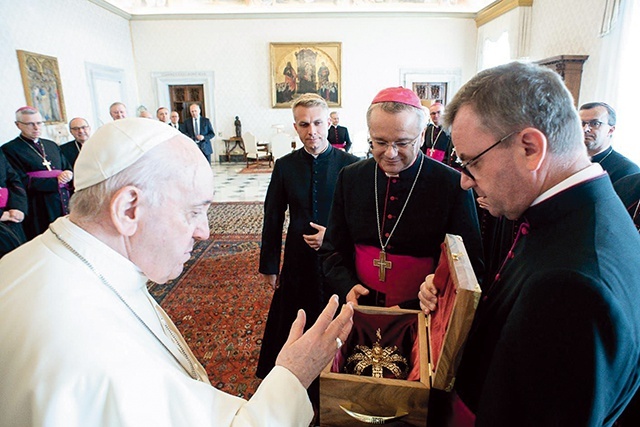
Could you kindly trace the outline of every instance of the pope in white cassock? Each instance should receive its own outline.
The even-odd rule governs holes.
[[[147,279],[162,283],[179,276],[196,240],[209,238],[207,211],[213,195],[213,173],[195,144],[177,130],[160,122],[136,118],[106,123],[85,145],[75,166],[76,189],[69,216],[60,218],[43,234],[0,259],[0,426],[308,426],[314,414],[305,389],[332,358],[352,327],[352,306],[344,306],[338,318],[331,320],[338,306],[337,297],[333,297],[314,326],[303,335],[305,312],[300,311],[272,372],[266,377],[250,401],[228,395],[211,386],[205,372],[170,319],[146,291]]]

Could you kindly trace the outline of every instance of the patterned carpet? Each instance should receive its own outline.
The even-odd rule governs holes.
[[[268,310],[272,295],[272,289],[263,283],[258,270],[260,233],[262,228],[263,203],[235,203],[219,203],[212,205],[209,213],[212,235],[208,241],[197,242],[191,257],[180,277],[164,285],[149,283],[149,290],[174,321],[198,359],[207,371],[212,384],[225,392],[246,398],[252,396],[261,381],[254,376]]]

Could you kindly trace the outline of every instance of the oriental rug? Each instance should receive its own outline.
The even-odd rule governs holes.
[[[258,271],[260,235],[262,227],[263,203],[240,202],[236,203],[214,203],[209,210],[209,217],[212,234],[209,240],[196,243],[191,258],[185,265],[184,271],[178,278],[163,285],[153,283],[149,284],[150,293],[163,307],[179,329],[195,355],[207,371],[212,384],[219,389],[231,394],[245,398],[252,397],[261,380],[254,377],[267,315],[273,292],[269,286],[264,284]]]
[[[246,167],[242,169],[239,173],[243,174],[264,173],[271,173],[273,170],[272,163],[270,166],[269,162],[255,162],[250,164]]]

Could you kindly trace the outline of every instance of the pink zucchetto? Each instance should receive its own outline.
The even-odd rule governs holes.
[[[416,94],[412,90],[401,87],[392,87],[381,90],[373,99],[372,104],[387,102],[393,102],[400,103],[412,106],[416,108],[422,108],[420,100]]]

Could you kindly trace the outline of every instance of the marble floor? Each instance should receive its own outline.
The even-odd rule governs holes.
[[[212,167],[214,174],[214,202],[264,202],[266,191],[271,177],[271,173],[263,173],[241,174],[240,171],[245,167],[245,163],[214,163]]]

